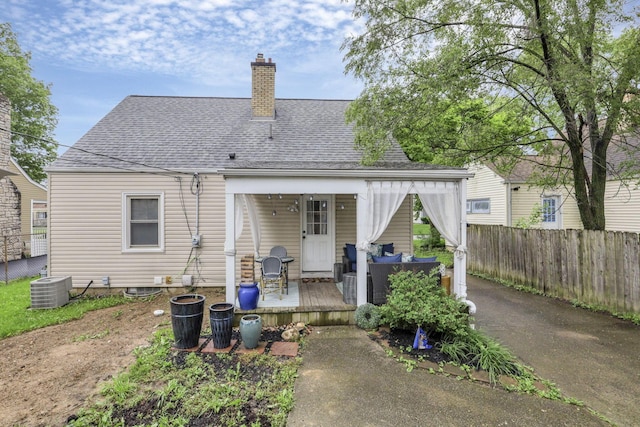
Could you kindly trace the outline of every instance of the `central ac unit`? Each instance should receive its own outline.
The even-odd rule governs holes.
[[[72,276],[63,276],[57,277],[53,276],[41,278],[30,283],[31,295],[31,308],[35,309],[44,308],[56,308],[64,305],[69,302],[69,292],[72,287]]]

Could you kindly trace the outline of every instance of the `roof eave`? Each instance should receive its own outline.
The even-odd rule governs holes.
[[[399,179],[408,179],[455,180],[471,178],[475,175],[465,169],[439,169],[435,170],[423,169],[408,170],[388,169],[383,170],[379,169],[334,170],[302,169],[290,169],[286,170],[278,169],[242,169],[234,168],[232,169],[220,169],[218,172],[224,176],[237,177],[261,177],[265,176],[278,177],[329,177],[334,178],[338,177],[351,178]]]

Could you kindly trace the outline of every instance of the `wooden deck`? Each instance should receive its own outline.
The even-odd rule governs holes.
[[[299,303],[298,307],[260,307],[254,310],[235,310],[235,323],[239,323],[240,318],[246,314],[253,313],[261,315],[264,325],[284,325],[296,322],[302,322],[312,325],[318,326],[355,324],[354,317],[356,306],[344,303],[342,295],[333,281],[298,281]]]

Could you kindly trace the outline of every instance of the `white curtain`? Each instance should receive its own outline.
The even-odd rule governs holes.
[[[243,195],[245,204],[247,211],[251,230],[255,256],[259,258],[259,250],[261,242],[261,229],[257,209],[256,209],[254,196],[250,195]]]
[[[258,249],[259,249],[261,241],[261,231],[257,211],[255,205],[255,201],[251,195],[239,194],[235,194],[235,242],[241,237],[244,226],[244,209],[246,206],[252,237],[255,256],[259,257]]]
[[[245,199],[243,194],[235,194],[235,211],[234,215],[235,221],[235,239],[236,243],[241,236],[243,231],[244,221],[244,215]]]
[[[420,199],[426,213],[430,220],[443,237],[450,243],[456,247],[456,254],[459,258],[467,251],[461,244],[460,227],[461,215],[460,192],[459,183],[455,182],[421,182],[414,182],[414,188]]]
[[[392,218],[402,203],[411,187],[412,183],[407,181],[377,181],[368,183],[367,206],[367,220],[365,224],[365,240],[358,243],[357,249],[363,251],[370,251],[370,244],[380,237],[389,224]]]

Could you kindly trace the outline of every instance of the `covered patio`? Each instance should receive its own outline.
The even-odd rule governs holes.
[[[275,193],[283,195],[322,194],[351,195],[355,198],[357,249],[357,288],[356,297],[358,306],[367,303],[367,252],[371,244],[382,235],[399,206],[409,194],[418,194],[427,215],[446,240],[455,248],[453,293],[460,299],[467,302],[471,311],[475,311],[475,305],[466,298],[466,179],[472,176],[466,169],[426,166],[417,170],[413,164],[413,169],[403,170],[382,169],[326,170],[251,169],[242,168],[221,170],[225,180],[225,197],[226,229],[224,253],[226,257],[226,296],[228,301],[235,301],[236,287],[238,282],[236,274],[237,258],[236,243],[244,228],[243,220],[245,208],[248,215],[255,255],[259,257],[261,235],[264,231],[253,207],[252,198],[261,195],[265,196]]]

